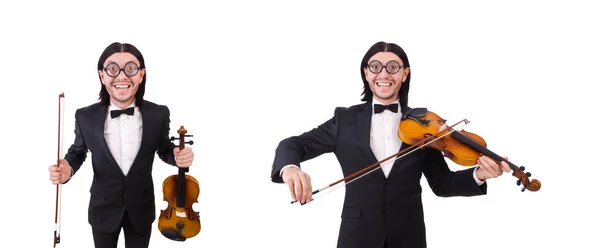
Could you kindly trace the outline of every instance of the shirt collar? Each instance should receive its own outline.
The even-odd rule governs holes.
[[[112,101],[111,100],[109,106],[108,111],[115,110],[117,110],[122,109],[120,108],[115,105],[114,105]],[[130,105],[123,109],[126,109],[130,107],[135,107],[135,99]]]
[[[373,96],[371,105],[372,113],[374,113],[374,105],[377,104],[386,105],[384,104],[379,101],[374,97]],[[391,103],[392,104],[399,104],[399,100],[397,98],[397,100]]]

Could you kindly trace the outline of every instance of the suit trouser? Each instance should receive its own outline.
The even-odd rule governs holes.
[[[149,242],[151,234],[151,223],[146,232],[141,233],[133,229],[133,228],[130,224],[127,212],[126,210],[125,212],[120,225],[114,232],[108,233],[102,232],[97,230],[92,227],[93,236],[95,245],[96,248],[117,248],[118,240],[122,228],[124,232],[125,246],[127,248],[146,248],[149,246]]]

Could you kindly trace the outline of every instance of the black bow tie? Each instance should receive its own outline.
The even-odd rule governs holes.
[[[396,103],[388,105],[374,104],[374,112],[375,114],[383,112],[386,108],[387,109],[395,113],[399,112],[398,111],[398,104]]]
[[[114,110],[110,111],[111,117],[111,118],[115,118],[119,116],[124,113],[132,116],[134,113],[134,107],[132,107],[122,110]]]

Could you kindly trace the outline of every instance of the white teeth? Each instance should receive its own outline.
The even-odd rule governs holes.
[[[115,85],[114,87],[118,89],[126,89],[130,87],[129,85]]]
[[[389,83],[375,83],[379,86],[390,86],[393,84]]]

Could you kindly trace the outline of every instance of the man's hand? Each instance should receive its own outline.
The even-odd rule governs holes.
[[[49,168],[50,180],[53,184],[62,184],[71,178],[72,170],[69,164],[66,160],[62,159],[61,159],[59,165],[55,164],[50,166]]]
[[[503,174],[503,172],[510,172],[511,170],[509,166],[505,161],[501,161],[500,165],[490,158],[486,156],[481,156],[477,162],[479,166],[476,170],[476,175],[479,180],[484,181],[490,178],[495,178]],[[509,158],[503,157],[507,160]]]
[[[181,168],[186,168],[190,166],[191,166],[194,157],[194,153],[191,148],[187,147],[186,147],[182,150],[179,149],[179,147],[175,147],[173,151],[175,156],[176,165]]]
[[[311,180],[309,175],[303,172],[297,167],[292,166],[287,168],[283,171],[282,178],[284,182],[288,185],[291,195],[294,201],[298,201],[303,204],[312,201],[312,191]]]

